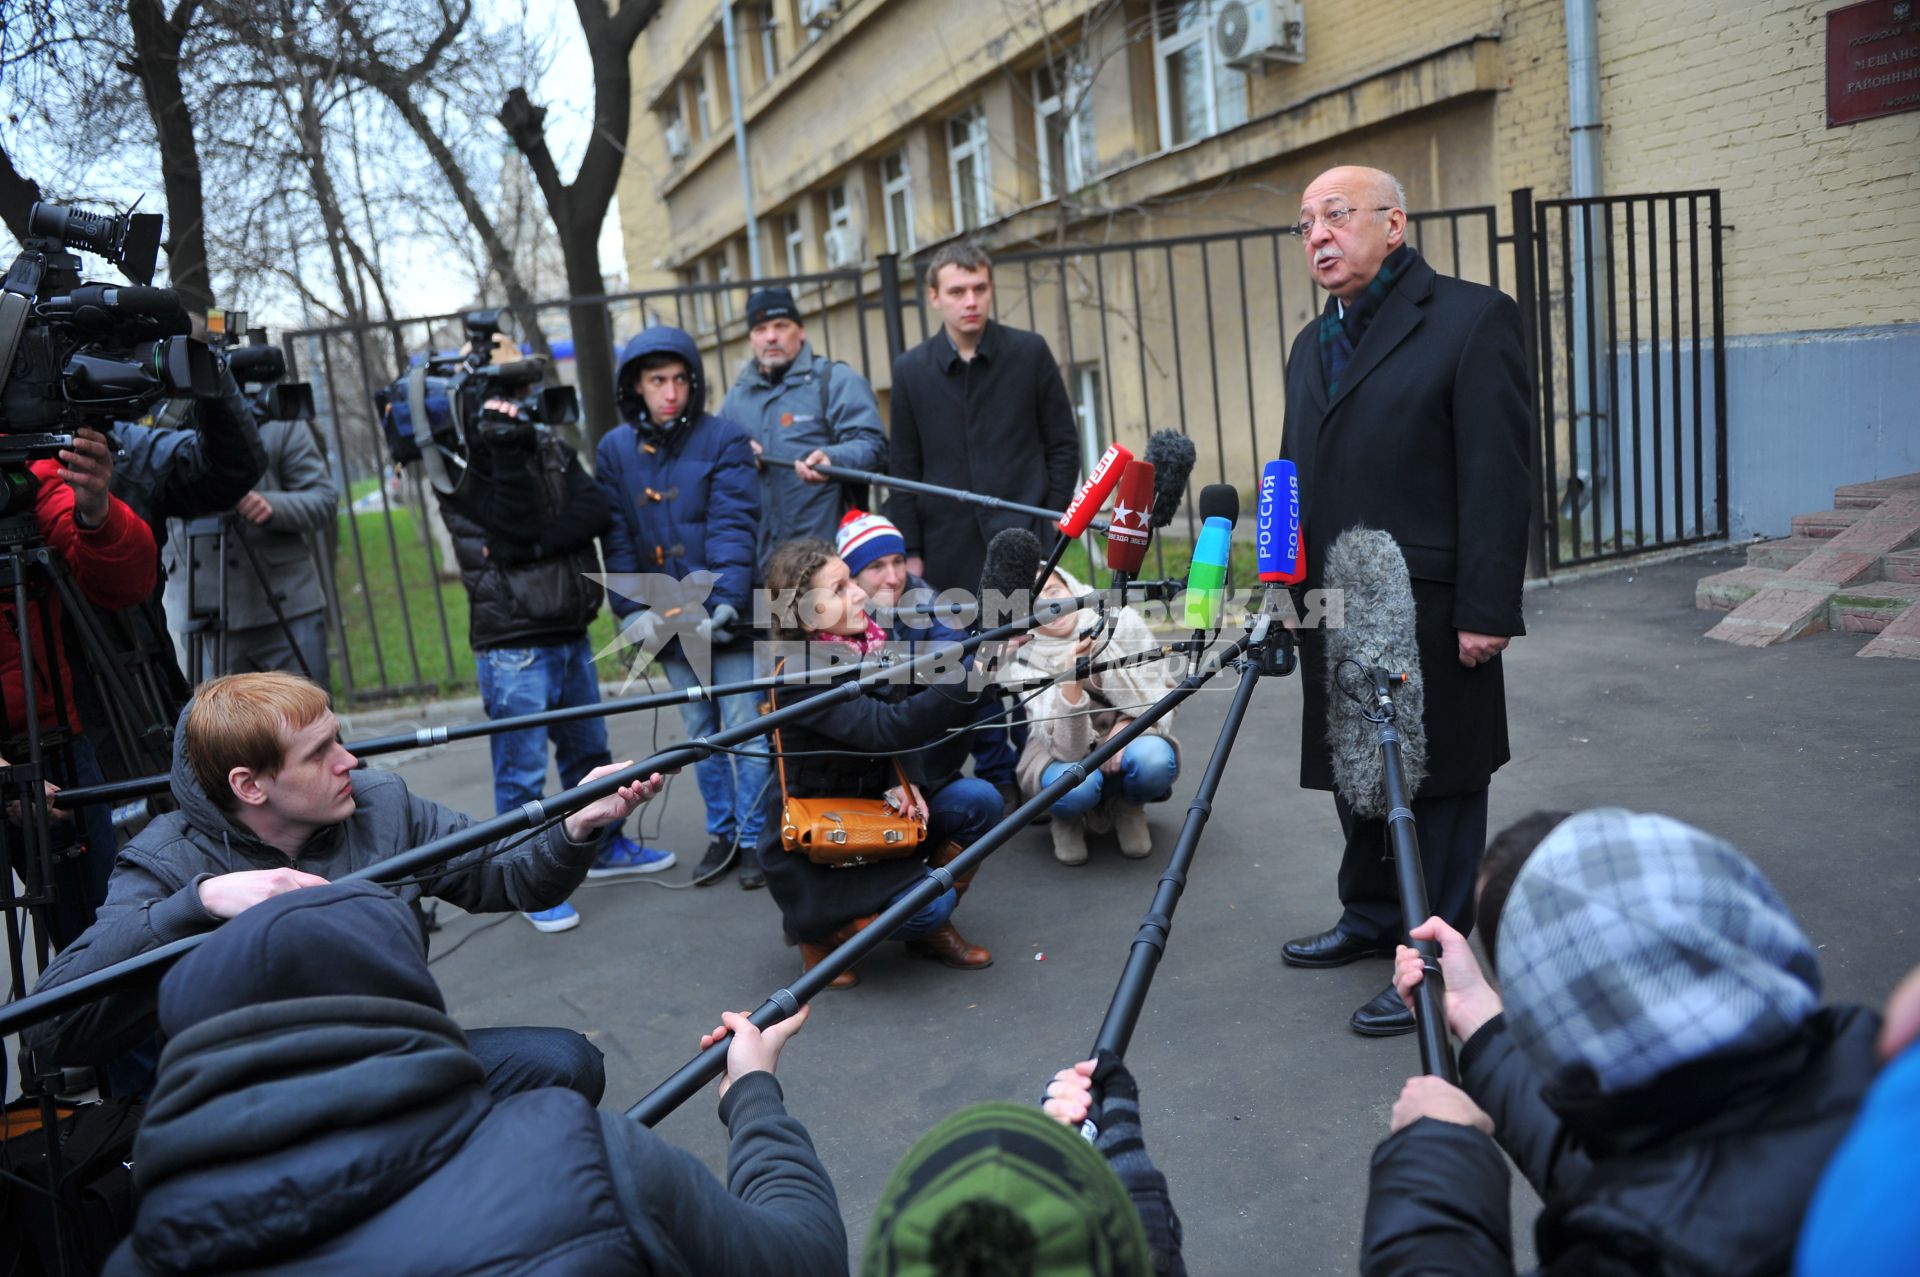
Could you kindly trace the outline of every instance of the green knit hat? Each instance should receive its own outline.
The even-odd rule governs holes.
[[[896,1169],[878,1203],[868,1235],[861,1269],[863,1277],[950,1277],[957,1274],[991,1274],[995,1277],[1146,1277],[1153,1272],[1144,1230],[1130,1197],[1101,1154],[1077,1134],[1033,1108],[998,1101],[972,1106],[947,1118],[919,1140]]]

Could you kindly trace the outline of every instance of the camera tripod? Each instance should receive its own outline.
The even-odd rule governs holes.
[[[226,618],[229,612],[228,570],[241,562],[229,554],[230,546],[239,546],[245,564],[264,597],[303,677],[317,681],[302,645],[282,607],[283,592],[275,589],[256,549],[236,522],[238,516],[232,512],[190,520],[186,524],[187,621],[182,631],[186,634],[188,671],[195,682],[231,671]],[[199,598],[199,575],[196,570],[203,543],[211,538],[216,556],[216,598],[210,603]]]

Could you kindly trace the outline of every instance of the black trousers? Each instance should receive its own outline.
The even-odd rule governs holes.
[[[1429,909],[1465,935],[1470,934],[1475,912],[1474,892],[1479,863],[1486,842],[1488,791],[1484,788],[1468,794],[1414,799],[1412,805]],[[1346,842],[1337,885],[1344,910],[1338,927],[1349,934],[1386,943],[1397,942],[1418,918],[1403,924],[1384,818],[1358,819],[1342,796],[1334,796]]]

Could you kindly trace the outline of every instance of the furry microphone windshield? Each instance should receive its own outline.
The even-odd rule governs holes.
[[[1415,627],[1415,604],[1405,558],[1390,533],[1358,526],[1342,532],[1327,551],[1325,585],[1344,594],[1344,624],[1327,629],[1327,740],[1336,787],[1359,818],[1379,818],[1387,814],[1378,724],[1366,717],[1374,708],[1371,670],[1375,665],[1408,677],[1393,693],[1409,801],[1417,792],[1427,773],[1427,746],[1424,728],[1424,697]]]

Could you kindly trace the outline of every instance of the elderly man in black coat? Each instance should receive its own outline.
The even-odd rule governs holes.
[[[1298,466],[1310,590],[1323,586],[1324,553],[1341,531],[1359,525],[1386,530],[1400,544],[1412,577],[1430,769],[1412,802],[1430,904],[1463,934],[1471,927],[1475,873],[1485,837],[1489,778],[1509,757],[1501,652],[1524,629],[1521,604],[1530,493],[1526,448],[1532,398],[1518,306],[1498,290],[1437,274],[1405,240],[1406,202],[1398,181],[1380,170],[1340,166],[1317,177],[1303,195],[1299,228],[1315,282],[1329,294],[1325,312],[1296,337],[1289,362],[1283,456]],[[1335,793],[1346,844],[1337,884],[1344,912],[1330,930],[1283,945],[1283,960],[1301,967],[1331,967],[1390,953],[1405,928],[1386,851],[1384,821],[1359,819]],[[1310,629],[1302,634],[1303,725],[1301,783],[1306,788],[1334,789],[1326,735],[1328,704],[1324,634]],[[1413,1016],[1389,988],[1355,1012],[1351,1025],[1359,1034],[1383,1036],[1413,1031]]]

